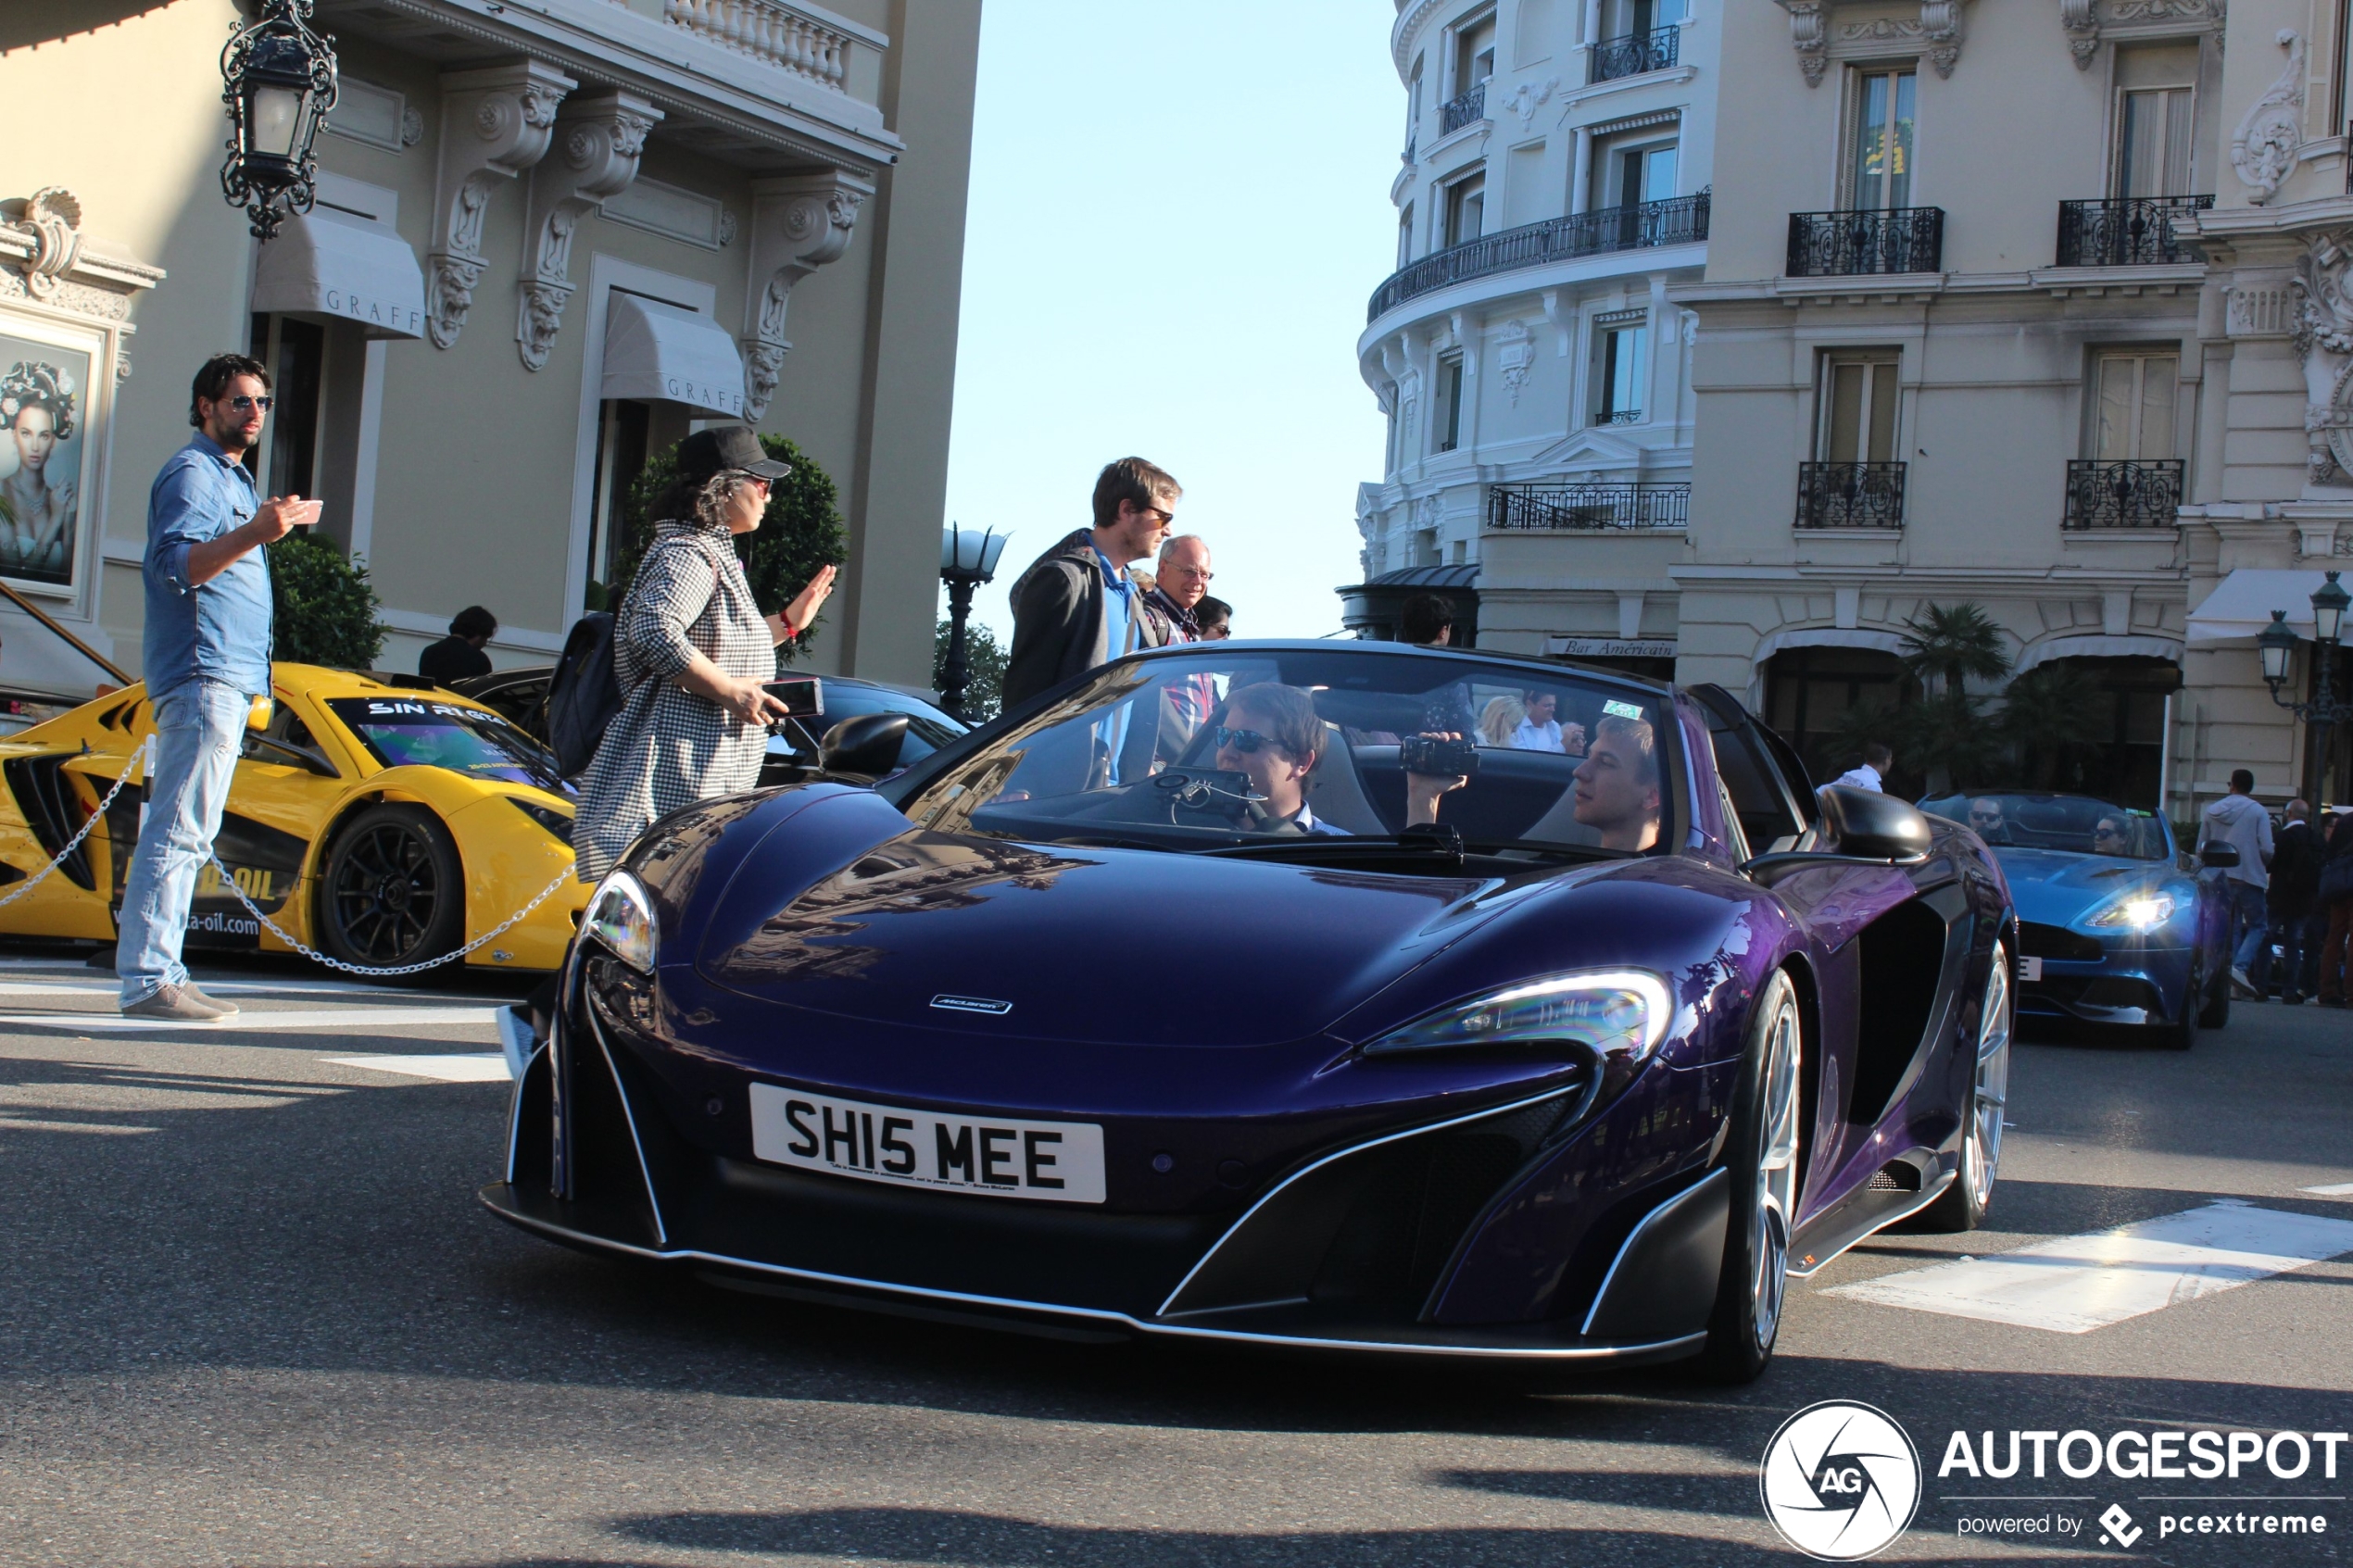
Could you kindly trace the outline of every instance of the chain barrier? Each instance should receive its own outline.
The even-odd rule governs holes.
[[[51,860],[23,884],[0,899],[0,908],[5,908],[29,894],[76,852],[152,752],[156,743],[152,735],[140,742],[128,758],[123,770],[112,786],[82,825]]]
[[[353,964],[318,951],[292,936],[262,911],[235,882],[233,875],[214,853],[209,861],[237,901],[263,926],[296,951],[329,968],[357,976],[387,978],[420,973],[457,962],[520,923],[576,874],[568,866],[510,918],[456,950],[422,961],[398,966],[382,967]]]
[[[423,961],[397,966],[366,966],[350,963],[318,951],[291,935],[255,904],[215,852],[208,849],[208,861],[231,894],[258,922],[296,952],[328,968],[357,976],[388,978],[422,972],[459,961],[519,924],[574,876],[573,869],[568,866],[509,919],[458,949]],[[82,826],[45,867],[0,899],[0,908],[5,908],[29,894],[76,852],[145,762],[151,759],[157,743],[151,734],[132,749],[121,773]]]

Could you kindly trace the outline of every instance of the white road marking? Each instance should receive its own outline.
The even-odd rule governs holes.
[[[225,995],[397,997],[405,1000],[469,1003],[478,998],[459,994],[414,991],[385,986],[336,984],[332,982],[303,984],[214,980],[200,982],[201,989]],[[120,995],[120,985],[114,981],[0,982],[0,996],[88,995],[114,997]]]
[[[2234,1202],[2221,1202],[2094,1234],[2041,1242],[1995,1257],[1946,1263],[1827,1290],[1824,1294],[1861,1301],[2078,1335],[2353,1250],[2353,1222],[2284,1212]]]
[[[2298,1189],[2303,1192],[2316,1195],[2335,1197],[2346,1196],[2353,1196],[2353,1183],[2337,1184],[2308,1186]]]
[[[447,1082],[510,1082],[510,1069],[502,1053],[413,1056],[382,1056],[320,1059],[329,1064],[384,1072]]]
[[[0,1014],[0,1026],[27,1026],[97,1032],[303,1030],[345,1034],[363,1028],[463,1026],[495,1028],[497,1007],[357,1007],[335,1010],[245,1010],[232,1018],[205,1022],[127,1017],[108,1011]]]

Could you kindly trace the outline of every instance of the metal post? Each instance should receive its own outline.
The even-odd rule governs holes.
[[[2329,759],[2328,741],[2331,728],[2336,717],[2333,696],[2333,663],[2338,643],[2315,642],[2315,652],[2318,664],[2316,698],[2310,726],[2313,753],[2307,769],[2308,784],[2307,799],[2318,802],[2325,791]]]
[[[966,629],[975,586],[975,580],[959,574],[945,576],[949,593],[951,626],[949,647],[942,675],[941,695],[945,710],[961,721],[969,722],[964,710],[964,698],[969,677],[966,651]]]

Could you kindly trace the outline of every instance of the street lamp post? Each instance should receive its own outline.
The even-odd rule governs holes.
[[[308,25],[315,0],[262,0],[258,19],[233,34],[220,61],[232,131],[220,179],[226,200],[247,212],[255,237],[271,239],[288,213],[308,212],[314,199],[317,172],[312,143],[339,93],[333,37],[322,37]]]
[[[2317,669],[2314,699],[2302,703],[2281,696],[2281,687],[2288,678],[2292,658],[2301,640],[2286,623],[2284,610],[2273,610],[2271,622],[2258,638],[2263,674],[2274,702],[2311,726],[2313,732],[2312,760],[2308,772],[2309,792],[2317,796],[2325,781],[2329,734],[2333,725],[2353,720],[2353,703],[2336,701],[2333,688],[2333,665],[2341,641],[2346,609],[2353,604],[2353,595],[2338,583],[2339,571],[2328,571],[2322,586],[2309,596],[2314,618]]]
[[[964,697],[970,676],[966,655],[967,623],[975,587],[991,580],[1009,535],[999,536],[991,530],[962,530],[951,523],[943,530],[940,575],[949,591],[951,627],[948,652],[941,678],[941,695],[945,709],[961,721],[965,721]]]

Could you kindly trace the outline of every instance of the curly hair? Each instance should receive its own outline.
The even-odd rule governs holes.
[[[705,482],[695,494],[693,508],[696,521],[708,524],[719,524],[724,521],[728,508],[742,491],[759,483],[757,477],[742,470],[723,470]]]
[[[12,427],[20,412],[29,406],[45,408],[51,416],[55,436],[61,442],[72,437],[76,393],[70,374],[58,367],[41,361],[19,361],[0,380],[0,428]]]

